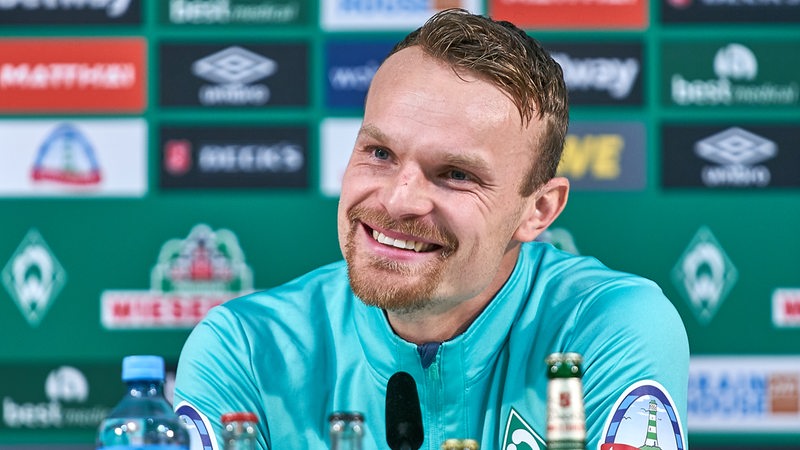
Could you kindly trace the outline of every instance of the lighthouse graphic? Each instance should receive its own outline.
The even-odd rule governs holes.
[[[41,145],[37,154],[31,174],[31,178],[35,182],[47,181],[76,186],[94,186],[99,184],[102,179],[101,171],[92,145],[86,136],[75,125],[68,123],[63,123],[56,127],[47,137]]]
[[[647,431],[644,445],[638,448],[644,450],[662,450],[658,443],[657,430],[657,420],[658,406],[655,399],[651,399],[649,403],[648,414],[648,420]]]
[[[615,405],[613,413],[608,417],[600,443],[599,450],[682,450],[686,449],[680,417],[672,399],[662,385],[652,380],[643,380],[632,385],[620,396]],[[659,424],[662,429],[659,436],[658,429]]]

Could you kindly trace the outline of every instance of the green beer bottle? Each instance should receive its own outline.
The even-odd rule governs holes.
[[[585,416],[582,384],[581,355],[577,353],[553,353],[546,358],[548,382],[547,395],[547,428],[546,433],[548,450],[585,450],[586,442]]]

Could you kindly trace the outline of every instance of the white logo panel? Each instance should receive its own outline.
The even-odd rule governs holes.
[[[320,189],[322,194],[331,197],[338,197],[341,191],[342,178],[350,158],[356,138],[362,122],[361,118],[328,118],[321,123],[321,142]]]
[[[321,25],[324,30],[410,30],[419,27],[431,16],[441,10],[453,7],[459,7],[478,14],[483,14],[483,2],[476,0],[402,0],[386,1],[364,0],[321,0]]]
[[[0,196],[15,197],[143,197],[147,191],[147,125],[143,119],[90,120],[0,120]]]

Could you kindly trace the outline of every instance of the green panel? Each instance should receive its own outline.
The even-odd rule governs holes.
[[[800,60],[791,56],[800,53],[800,40],[772,39],[758,39],[742,36],[735,39],[692,39],[666,40],[662,43],[660,52],[663,75],[661,94],[665,106],[712,106],[721,107],[738,106],[772,108],[794,107],[796,111],[800,103]]]
[[[204,5],[198,2],[180,0],[158,1],[158,24],[166,26],[172,25],[179,26],[212,25],[239,26],[255,25],[262,26],[280,26],[305,25],[310,23],[313,2],[309,0],[231,0],[223,2],[208,2]]]

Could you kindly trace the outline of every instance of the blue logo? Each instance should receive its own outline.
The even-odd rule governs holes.
[[[633,384],[620,396],[615,405],[614,410],[608,418],[605,425],[599,449],[604,450],[684,450],[685,446],[681,424],[678,412],[668,392],[658,382],[647,380]]]
[[[327,42],[326,49],[325,72],[326,76],[326,107],[333,108],[355,108],[362,109],[369,86],[376,71],[394,45],[394,41],[363,42],[342,41],[338,42]]]
[[[101,172],[91,144],[88,140],[76,127],[66,123],[58,126],[45,140],[39,148],[31,175],[34,181],[41,181],[46,180],[75,185],[97,185],[101,180]]]
[[[185,425],[189,433],[191,446],[192,449],[202,448],[204,450],[214,450],[217,448],[215,434],[207,417],[190,404],[182,401],[178,406],[175,411],[178,415]]]

